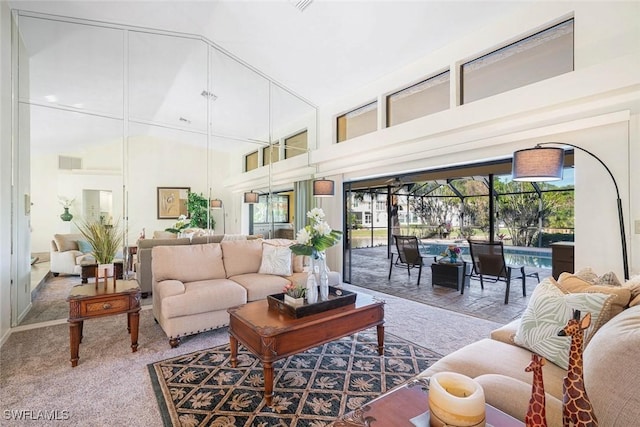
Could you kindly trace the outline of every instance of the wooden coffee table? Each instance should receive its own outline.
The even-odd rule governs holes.
[[[361,407],[340,417],[332,426],[337,427],[362,427],[372,425],[390,427],[416,427],[410,420],[423,414],[429,410],[428,397],[428,392],[422,381],[414,381],[384,394]],[[486,403],[486,418],[487,426],[500,427],[523,427],[524,423]]]
[[[300,318],[294,318],[269,308],[266,300],[251,302],[241,306],[228,309],[230,316],[229,329],[232,367],[237,367],[237,357],[238,341],[242,344],[263,363],[265,397],[267,405],[271,405],[273,393],[273,362],[280,359],[355,333],[373,326],[377,327],[378,354],[382,356],[384,348],[384,302],[365,294],[358,293],[355,304],[349,305]]]

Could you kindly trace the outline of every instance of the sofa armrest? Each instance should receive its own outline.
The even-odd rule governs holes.
[[[50,269],[52,273],[75,274],[76,260],[78,257],[83,255],[83,253],[77,250],[70,250],[61,252],[57,251],[50,252]]]

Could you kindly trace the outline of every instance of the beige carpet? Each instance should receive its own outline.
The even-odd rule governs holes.
[[[139,349],[137,353],[131,353],[125,315],[108,317],[85,322],[83,342],[80,347],[79,366],[70,368],[68,325],[64,321],[56,325],[13,333],[0,350],[0,415],[6,410],[31,410],[33,415],[66,411],[69,419],[58,421],[53,425],[66,426],[163,426],[162,419],[147,369],[147,364],[227,343],[228,337],[226,328],[186,338],[178,349],[170,349],[166,336],[154,321],[150,310],[143,310],[141,314]],[[387,303],[385,309],[386,328],[388,332],[444,355],[488,335],[499,324],[350,286],[344,288],[380,295]],[[26,421],[6,420],[2,418],[1,425],[18,426],[51,426],[49,421]]]

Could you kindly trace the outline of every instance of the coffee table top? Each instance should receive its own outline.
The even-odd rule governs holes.
[[[375,421],[375,425],[394,427],[416,427],[410,420],[423,414],[429,410],[427,381],[423,379],[417,379],[380,396],[356,410],[343,415],[334,423],[334,427],[363,427],[369,425],[370,421]],[[520,427],[525,426],[522,422],[499,410],[487,404],[486,409],[487,426],[498,427]]]
[[[373,307],[385,305],[383,301],[366,294],[358,293],[354,304],[352,304],[328,310],[315,314],[298,318],[291,317],[278,311],[269,309],[267,299],[250,302],[246,304],[228,309],[229,314],[233,317],[249,325],[255,326],[260,329],[260,335],[265,337],[277,335],[285,330],[294,330],[298,327],[308,327],[312,324],[321,324],[330,319],[343,317],[358,311],[371,309]]]

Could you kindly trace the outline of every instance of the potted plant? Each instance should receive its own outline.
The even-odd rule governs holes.
[[[177,234],[188,228],[214,229],[216,224],[215,220],[209,213],[209,201],[201,194],[197,194],[193,192],[189,192],[187,202],[186,204],[189,215],[188,221],[186,215],[181,215],[175,225],[164,230],[166,231]]]
[[[112,225],[99,221],[93,220],[91,221],[86,221],[76,224],[80,232],[87,240],[92,247],[91,253],[95,259],[98,266],[98,277],[104,277],[104,270],[107,269],[107,275],[113,275],[113,261],[122,243],[122,236],[117,223]]]

